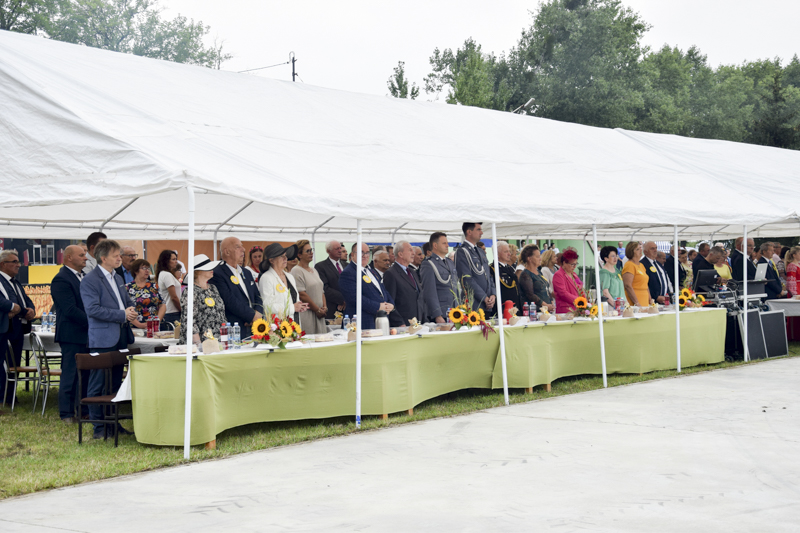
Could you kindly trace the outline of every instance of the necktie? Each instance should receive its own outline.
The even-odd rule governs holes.
[[[19,305],[24,308],[25,305],[25,300],[21,286],[16,278],[12,278],[12,285],[19,299]]]
[[[408,276],[412,283],[416,290],[417,286],[417,285],[413,275],[409,267],[406,270],[407,277]]]
[[[339,274],[343,273],[342,272],[342,269],[340,264],[337,260],[336,265],[336,267]]]

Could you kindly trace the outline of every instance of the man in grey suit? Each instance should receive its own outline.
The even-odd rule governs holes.
[[[458,276],[454,262],[446,257],[449,247],[446,233],[436,232],[431,235],[429,243],[432,251],[431,256],[423,261],[420,270],[424,298],[427,308],[428,318],[438,323],[446,323],[448,309],[457,305],[457,299],[461,298],[460,284],[458,280]]]
[[[420,282],[416,274],[410,267],[414,252],[411,245],[408,241],[401,241],[396,244],[395,251],[395,262],[384,275],[383,280],[385,287],[395,301],[395,308],[403,319],[404,325],[409,325],[410,318],[415,318],[420,322],[424,322],[424,299]]]
[[[98,267],[87,274],[80,285],[80,293],[84,306],[88,322],[88,348],[90,353],[100,353],[125,349],[135,341],[129,324],[138,317],[133,303],[124,287],[124,280],[114,271],[121,263],[121,247],[115,240],[102,240],[94,249]],[[91,370],[88,387],[88,398],[114,393],[119,389],[122,379],[122,365],[113,369],[110,389],[106,388],[103,370]],[[93,405],[89,410],[91,420],[100,420],[103,416],[102,407]],[[95,424],[93,437],[96,439],[104,437],[103,424]],[[121,433],[130,433],[120,426],[116,429]]]
[[[326,249],[328,255],[328,259],[316,263],[315,267],[323,283],[324,294],[328,309],[326,318],[333,319],[336,311],[344,313],[345,307],[345,300],[339,287],[339,277],[341,273],[347,265],[340,260],[342,246],[339,241],[334,240],[327,242]]]
[[[478,248],[477,244],[480,240],[483,234],[481,222],[474,223],[466,222],[461,225],[465,240],[456,250],[455,261],[459,278],[466,288],[470,288],[473,293],[473,310],[483,308],[487,316],[491,316],[496,301],[494,284],[485,252]]]

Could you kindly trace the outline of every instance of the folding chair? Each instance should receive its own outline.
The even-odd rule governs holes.
[[[3,401],[3,405],[5,405],[5,397],[7,394],[8,388],[13,382],[13,389],[11,405],[12,413],[14,409],[16,397],[16,392],[18,384],[28,382],[34,384],[34,390],[35,396],[33,409],[35,410],[36,400],[38,393],[38,384],[40,377],[38,362],[36,366],[17,366],[14,359],[13,350],[9,340],[4,355],[3,363],[6,374],[5,390]]]
[[[61,369],[51,369],[49,364],[51,358],[55,359],[55,352],[46,352],[45,348],[40,338],[34,331],[29,334],[30,347],[33,353],[40,376],[34,402],[34,412],[36,406],[38,394],[44,388],[42,415],[44,417],[49,390],[54,383],[60,384]],[[58,378],[55,382],[52,378]]]
[[[78,391],[82,391],[82,370],[104,370],[105,390],[111,390],[112,368],[127,364],[127,356],[141,353],[140,349],[134,348],[123,352],[117,351],[101,353],[96,355],[84,354],[76,354],[76,366],[78,370]],[[104,441],[108,436],[108,426],[112,424],[114,436],[114,446],[118,447],[118,426],[119,420],[132,419],[132,414],[120,415],[119,410],[120,405],[130,405],[131,401],[112,402],[117,393],[113,393],[94,397],[82,398],[78,404],[89,406],[98,405],[104,408],[103,418],[99,420],[85,420],[78,418],[79,445],[82,443],[82,426],[86,423],[100,423],[104,425]]]

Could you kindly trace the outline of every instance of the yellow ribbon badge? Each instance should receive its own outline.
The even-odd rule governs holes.
[[[280,293],[284,293],[286,290],[286,288],[280,283],[276,285],[276,290]]]
[[[364,282],[369,283],[371,283],[372,282],[370,277],[368,275],[364,275],[363,278]]]
[[[240,284],[239,283],[239,280],[236,276],[232,275],[230,277],[231,282],[236,285]]]
[[[205,297],[205,304],[209,307],[215,307],[215,300],[212,298],[211,297],[207,297],[206,299]]]
[[[656,268],[655,266],[651,266],[650,269],[650,271],[655,273],[656,272]]]

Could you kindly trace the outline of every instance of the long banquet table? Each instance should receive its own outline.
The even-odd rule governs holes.
[[[215,440],[217,435],[227,429],[251,423],[288,420],[315,419],[355,415],[355,343],[335,342],[271,352],[253,349],[198,356],[192,362],[192,413],[191,444],[201,444]],[[502,388],[501,361],[499,355],[499,335],[491,333],[486,341],[479,331],[459,331],[364,340],[362,352],[362,415],[378,415],[408,410],[429,399],[465,388]],[[598,321],[578,321],[505,327],[508,382],[510,388],[527,388],[548,384],[561,377],[601,373]],[[141,355],[131,358],[131,388],[136,438],[143,443],[159,445],[183,445],[186,356]],[[675,313],[663,313],[658,315],[608,319],[604,322],[607,368],[608,373],[637,373],[676,368]],[[682,367],[724,361],[725,310],[704,309],[681,312]]]

